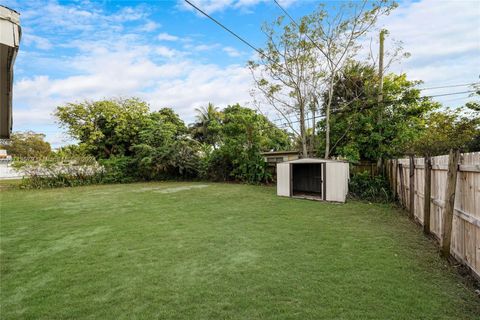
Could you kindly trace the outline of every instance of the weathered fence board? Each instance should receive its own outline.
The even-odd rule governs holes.
[[[480,275],[480,152],[461,154],[457,169],[457,177],[452,226],[450,253],[461,262],[470,267],[479,278]],[[443,218],[446,205],[445,192],[446,194],[449,155],[431,157],[430,216],[430,232],[440,240],[443,235]],[[406,158],[387,161],[387,168],[390,168],[388,178],[397,198],[404,208],[410,208],[410,184],[410,160]],[[424,226],[424,215],[425,201],[424,197],[425,187],[425,158],[414,158],[413,182],[414,219]]]

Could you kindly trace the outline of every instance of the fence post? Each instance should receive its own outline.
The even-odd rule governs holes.
[[[397,169],[398,163],[397,159],[393,160],[392,159],[392,163],[393,181],[393,185],[394,199],[398,198],[397,197],[397,181],[398,181],[397,177],[398,167]]]
[[[410,154],[409,173],[409,218],[413,220],[414,220],[415,216],[415,205],[414,201],[415,195],[415,182],[414,178],[415,174],[415,164],[414,156]]]
[[[445,196],[445,205],[443,217],[443,227],[442,244],[442,248],[441,252],[444,257],[450,257],[450,250],[452,227],[453,215],[455,200],[456,183],[457,177],[458,164],[460,156],[459,150],[450,150],[449,157],[448,171],[447,178],[447,184]]]
[[[431,159],[428,155],[424,159],[424,173],[425,177],[424,186],[424,213],[423,230],[425,234],[430,234],[430,222],[431,200]]]
[[[398,164],[399,172],[400,185],[399,196],[400,202],[403,208],[404,206],[405,208],[404,201],[404,187],[403,170],[403,164],[401,163]]]

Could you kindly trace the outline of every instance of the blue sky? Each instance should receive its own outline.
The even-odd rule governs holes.
[[[152,110],[167,106],[173,108],[187,123],[193,120],[194,108],[212,102],[222,107],[236,102],[252,106],[250,92],[253,83],[245,63],[253,54],[252,50],[208,20],[194,12],[181,1],[62,1],[8,0],[1,3],[20,12],[23,35],[20,52],[15,65],[14,104],[14,130],[32,130],[46,133],[48,139],[55,147],[69,142],[51,114],[56,106],[68,102],[115,97],[137,96],[149,102]],[[391,72],[406,72],[411,79],[425,80],[423,87],[478,82],[480,73],[480,1],[445,1],[421,0],[400,2],[399,8],[379,22],[379,26],[389,29],[390,35],[386,46],[394,40],[403,40],[405,50],[411,53],[411,58],[391,66]],[[259,28],[263,22],[273,20],[282,13],[271,0],[195,0],[197,5],[250,41],[255,46],[260,47],[265,42]],[[309,13],[317,7],[319,1],[299,0],[284,0],[280,3],[296,18]],[[449,106],[456,106],[466,102],[466,95],[443,97],[440,101]],[[464,91],[467,87],[424,91],[426,95]],[[331,8],[339,3],[327,2]]]

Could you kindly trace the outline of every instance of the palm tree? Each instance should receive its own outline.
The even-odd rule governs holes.
[[[196,122],[192,126],[192,132],[194,137],[201,142],[205,142],[215,147],[216,141],[215,133],[208,130],[209,126],[212,122],[220,120],[221,113],[218,108],[213,105],[212,103],[208,103],[207,107],[195,108],[196,114]]]

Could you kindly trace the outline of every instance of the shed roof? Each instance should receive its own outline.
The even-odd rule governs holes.
[[[342,160],[325,159],[317,158],[304,158],[300,159],[282,162],[285,163],[294,163],[292,164],[299,163],[326,163],[333,162],[348,163],[348,161]]]

